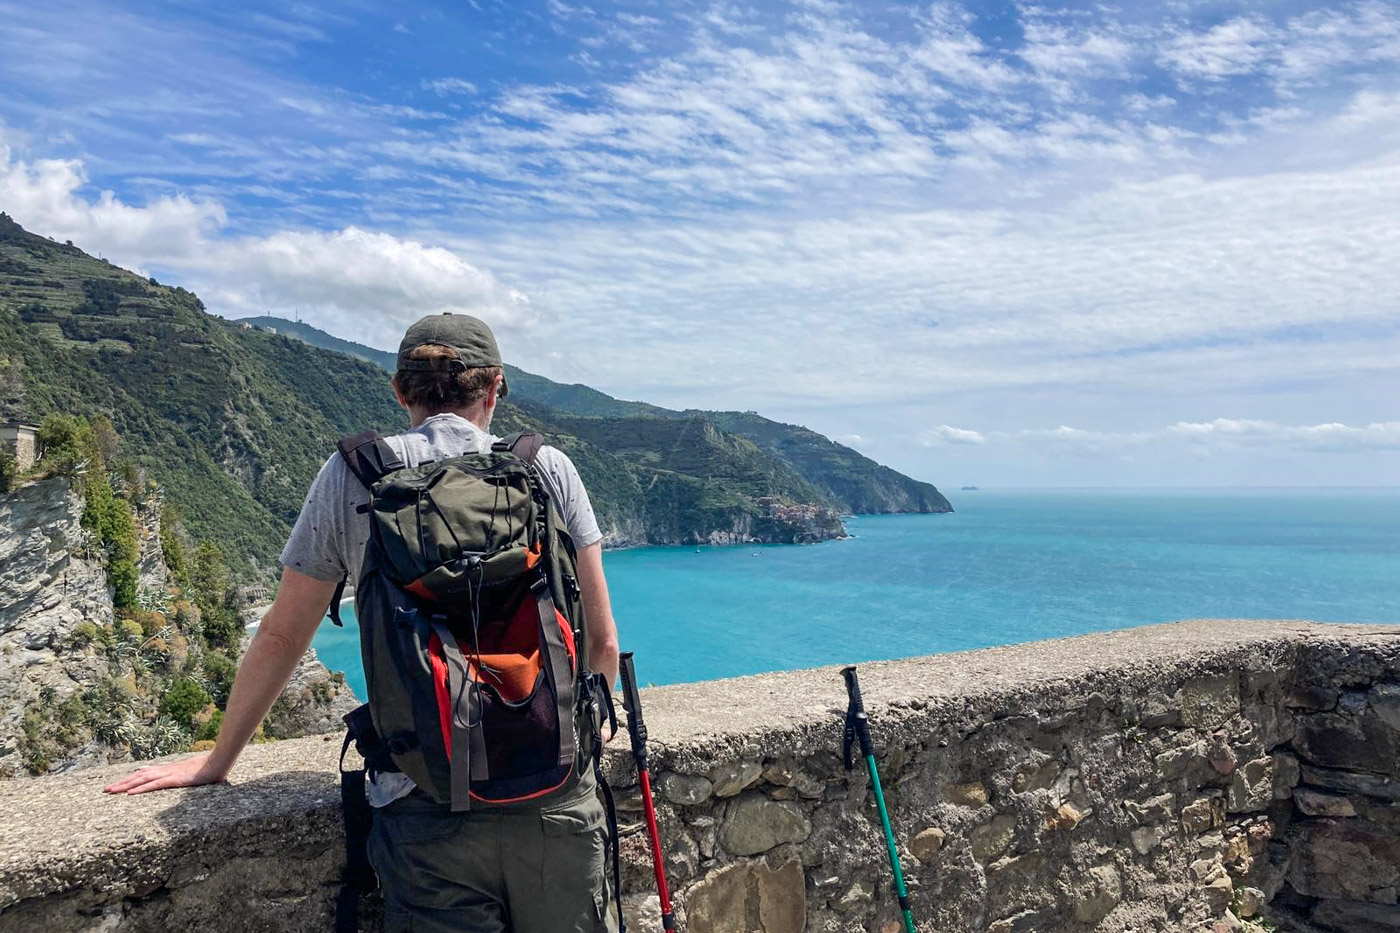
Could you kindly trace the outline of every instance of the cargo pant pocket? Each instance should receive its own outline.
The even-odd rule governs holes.
[[[608,922],[607,845],[606,817],[601,805],[591,800],[573,807],[540,813],[544,840],[544,855],[541,866],[541,889],[556,898],[560,909],[556,929],[578,933],[610,933],[616,926]]]

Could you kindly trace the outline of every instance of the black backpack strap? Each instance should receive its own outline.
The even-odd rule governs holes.
[[[371,430],[341,439],[338,443],[338,449],[350,470],[366,489],[370,489],[380,478],[396,470],[404,468],[405,463],[379,433]]]
[[[517,432],[492,444],[492,451],[510,451],[521,460],[531,465],[535,464],[537,455],[543,444],[544,440],[542,434],[527,432]]]
[[[359,748],[368,737],[360,735],[360,729],[369,722],[368,706],[361,706],[346,716],[347,730],[340,758],[340,790],[346,852],[345,864],[341,878],[341,887],[336,899],[335,918],[335,933],[357,933],[360,896],[377,890],[378,882],[368,856],[368,839],[373,818],[372,810],[366,796],[366,769],[345,770],[344,759],[352,742]]]
[[[606,679],[603,674],[585,673],[583,679],[585,705],[591,718],[595,707],[601,711],[602,726],[595,735],[589,755],[597,784],[602,795],[605,808],[611,856],[612,893],[618,917],[618,933],[626,933],[626,923],[624,919],[621,892],[620,841],[614,793],[602,770],[602,758],[604,742],[603,727],[613,734],[617,731],[616,709]]]
[[[374,483],[387,474],[403,468],[406,464],[378,432],[372,430],[343,438],[337,444],[338,451],[346,463],[349,470],[368,491]],[[348,578],[343,577],[338,583],[329,605],[329,615],[335,626],[344,627],[339,607]]]
[[[343,576],[337,584],[329,604],[329,615],[334,624],[339,627],[344,627],[339,608],[348,579],[348,576]]]

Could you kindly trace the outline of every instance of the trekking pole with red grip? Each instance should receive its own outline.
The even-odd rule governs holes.
[[[675,924],[664,869],[663,858],[647,760],[647,732],[644,724],[634,668],[632,651],[620,654],[620,671],[623,693],[623,706],[626,713],[632,752],[638,772],[663,924],[665,930],[674,930]]]

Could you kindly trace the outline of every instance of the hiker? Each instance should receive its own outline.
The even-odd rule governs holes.
[[[289,679],[324,616],[346,579],[361,587],[357,601],[375,724],[420,723],[380,737],[372,724],[351,732],[370,761],[365,795],[374,812],[367,850],[384,895],[386,932],[548,933],[617,930],[606,849],[617,858],[595,762],[605,738],[600,710],[618,674],[618,642],[602,565],[601,533],[577,470],[565,454],[525,434],[510,457],[489,429],[498,398],[508,391],[495,338],[485,323],[465,314],[427,316],[410,327],[400,345],[392,388],[411,421],[410,431],[387,439],[371,434],[345,440],[318,473],[281,557],[283,581],[238,670],[214,751],[141,769],[104,789],[129,794],[223,781]],[[487,496],[478,523],[488,527],[488,543],[479,552],[462,545],[461,555],[499,553],[502,558],[463,556],[433,573],[458,575],[452,619],[434,612],[439,604],[407,598],[437,579],[428,573],[400,589],[383,569],[393,525],[377,525],[366,568],[366,544],[391,492],[378,486],[373,510],[366,481],[430,475],[437,466],[413,467],[465,455],[463,462],[505,464],[498,469],[444,473],[426,497],[441,516],[469,507],[472,490]],[[475,628],[462,629],[460,606],[469,605],[473,623],[513,572],[526,582],[510,631],[529,636],[529,649],[482,648]],[[491,534],[521,535],[522,515],[546,528],[549,533],[519,539],[536,544],[491,552]],[[432,668],[441,709],[412,707],[434,693],[403,686]],[[513,716],[523,696],[546,697],[527,704],[528,720],[500,719],[514,744],[502,749],[495,717]],[[429,529],[455,541],[474,532],[460,521]],[[392,654],[411,634],[420,649],[406,666]],[[422,546],[426,518],[415,535],[396,539],[399,552]],[[528,494],[527,473],[543,488],[549,508]],[[522,760],[543,761],[548,770],[519,771]],[[352,837],[353,794],[347,797],[347,841]]]

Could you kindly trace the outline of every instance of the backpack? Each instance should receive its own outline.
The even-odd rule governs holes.
[[[576,788],[584,767],[593,766],[607,805],[617,875],[616,824],[611,795],[600,769],[604,722],[617,723],[604,677],[587,670],[587,635],[573,545],[534,465],[542,440],[539,434],[517,434],[493,444],[490,450],[408,466],[378,433],[370,432],[341,440],[338,448],[350,470],[369,491],[370,533],[354,595],[369,702],[345,717],[349,729],[341,760],[353,740],[371,772],[402,771],[426,794],[455,811],[543,801]],[[342,790],[347,826],[347,876],[364,873],[362,844],[352,837],[351,819],[367,822],[362,773]],[[331,603],[332,620],[340,625],[338,606],[344,580]]]

